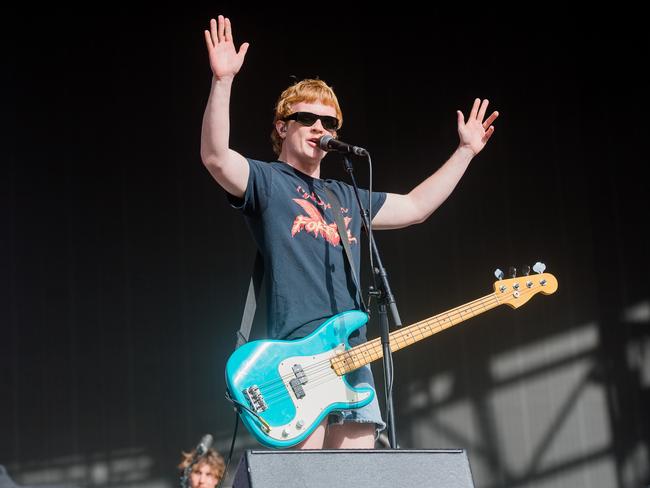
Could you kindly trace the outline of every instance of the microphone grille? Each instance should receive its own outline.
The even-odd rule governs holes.
[[[199,448],[199,451],[201,451],[201,454],[205,454],[211,446],[213,442],[213,436],[210,434],[206,434],[201,440]]]
[[[319,140],[319,147],[323,150],[327,151],[331,148],[328,147],[329,142],[334,138],[330,135],[323,135]]]

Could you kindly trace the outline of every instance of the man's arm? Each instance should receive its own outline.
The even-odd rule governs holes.
[[[249,172],[249,167],[245,158],[235,151],[229,148],[229,134],[230,128],[229,113],[230,97],[233,80],[243,63],[249,44],[243,43],[238,53],[235,48],[230,21],[222,16],[218,16],[218,22],[211,18],[210,29],[205,31],[205,39],[213,75],[210,94],[203,118],[201,140],[201,158],[204,164],[216,181],[229,193],[237,197],[243,197],[246,189]]]
[[[373,229],[391,229],[400,228],[423,222],[448,198],[462,177],[474,156],[481,151],[493,133],[495,128],[492,124],[499,114],[495,111],[485,121],[484,119],[489,101],[476,99],[466,123],[462,112],[457,111],[460,144],[455,152],[436,172],[421,183],[406,195],[389,193],[384,204],[373,220]]]

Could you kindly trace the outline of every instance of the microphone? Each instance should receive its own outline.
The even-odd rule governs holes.
[[[368,156],[368,151],[361,147],[351,145],[336,139],[329,135],[323,135],[319,140],[319,147],[326,151],[334,151],[344,153],[351,153],[360,156]]]
[[[196,454],[197,456],[201,456],[205,454],[211,446],[213,441],[213,436],[209,434],[205,434],[202,438],[199,444],[197,445],[196,450]]]

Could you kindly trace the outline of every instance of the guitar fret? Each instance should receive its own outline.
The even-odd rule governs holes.
[[[411,325],[390,334],[391,348],[393,352],[409,346],[421,340],[458,324],[496,306],[500,305],[500,301],[494,293],[473,302],[439,315]],[[337,373],[344,374],[383,357],[383,350],[380,339],[376,338],[353,348],[331,361]]]
[[[355,370],[356,368],[356,358],[354,354],[349,354],[349,357],[351,361],[354,368]]]

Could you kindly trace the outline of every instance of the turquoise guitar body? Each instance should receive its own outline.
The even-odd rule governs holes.
[[[350,334],[367,322],[368,316],[362,312],[354,310],[341,313],[330,318],[309,336],[298,340],[260,340],[247,343],[235,350],[226,364],[226,384],[232,400],[240,405],[239,412],[242,421],[252,435],[262,444],[271,448],[288,448],[305,440],[331,411],[362,407],[371,402],[376,392],[370,387],[354,388],[347,382],[345,374],[339,375],[333,370],[331,359],[351,348],[348,339]]]

